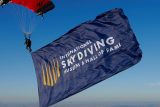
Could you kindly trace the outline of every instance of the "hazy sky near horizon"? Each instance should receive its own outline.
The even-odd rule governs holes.
[[[123,72],[88,89],[61,102],[60,104],[72,102],[90,103],[95,102],[100,103],[100,102],[104,103],[115,102],[119,103],[124,102],[151,102],[155,103],[160,102],[160,36],[160,0],[54,0],[55,6],[56,4],[56,9],[52,11],[45,15],[43,21],[40,23],[38,25],[34,31],[32,36],[33,46],[33,50],[36,50],[44,46],[49,43],[58,38],[69,30],[83,22],[88,20],[93,19],[98,15],[108,10],[115,8],[122,8],[127,16],[139,42],[143,53],[143,57],[141,62],[135,66]],[[21,32],[18,23],[13,14],[12,16],[9,11],[15,11],[7,6],[3,7],[5,8],[0,8],[0,63],[0,103],[17,103],[15,102],[27,103],[38,102],[38,92],[35,71],[31,57],[25,49],[24,42],[24,38]]]

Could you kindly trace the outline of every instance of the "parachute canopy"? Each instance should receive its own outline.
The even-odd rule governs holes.
[[[4,2],[0,4],[2,5],[5,4],[7,4],[9,1],[9,3],[13,3],[16,4],[21,5],[27,8],[40,15],[45,13],[53,9],[55,6],[51,0],[1,0]]]
[[[42,14],[48,12],[48,11],[53,9],[55,7],[52,1],[50,0],[11,0],[12,3],[13,1],[13,3],[21,5],[26,7],[39,14]]]

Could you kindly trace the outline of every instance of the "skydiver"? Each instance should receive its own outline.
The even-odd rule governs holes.
[[[32,52],[31,45],[32,45],[32,41],[30,40],[30,36],[29,38],[25,37],[25,41],[26,49],[30,52]]]
[[[11,1],[9,0],[0,0],[0,6],[2,6],[8,3],[9,2]]]

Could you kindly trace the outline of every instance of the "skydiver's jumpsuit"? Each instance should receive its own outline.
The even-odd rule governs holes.
[[[30,39],[26,38],[25,37],[25,41],[26,49],[30,51],[28,52],[32,52],[31,45],[32,43]]]

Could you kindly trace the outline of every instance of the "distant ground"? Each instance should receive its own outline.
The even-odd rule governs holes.
[[[86,104],[88,103],[82,104],[75,104],[69,103],[71,104],[67,103],[68,104],[64,103],[66,104],[59,103],[61,104],[57,104],[49,107],[160,107],[160,103],[143,103],[131,104],[127,103],[129,104]],[[17,103],[12,104],[8,104],[0,103],[0,107],[39,107],[37,103],[33,104],[35,103],[27,104],[17,104],[19,103],[15,104]]]

